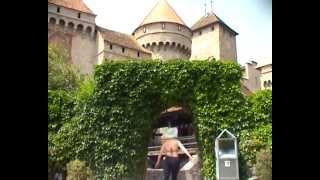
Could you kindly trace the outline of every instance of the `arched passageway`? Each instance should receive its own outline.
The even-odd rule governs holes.
[[[152,180],[161,179],[163,172],[163,159],[160,164],[160,169],[155,169],[155,165],[158,156],[160,152],[161,144],[161,138],[163,138],[163,131],[169,128],[176,129],[178,136],[178,138],[186,148],[190,154],[198,156],[199,153],[197,143],[195,137],[195,131],[192,125],[193,120],[192,115],[189,111],[182,107],[174,106],[164,111],[160,114],[153,127],[153,133],[149,143],[148,149],[147,162],[147,175],[146,180]],[[180,149],[179,155],[180,163],[180,176],[184,176],[181,170],[184,169],[186,164],[189,160],[187,156]]]

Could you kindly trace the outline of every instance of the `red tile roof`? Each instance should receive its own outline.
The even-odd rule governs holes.
[[[137,41],[135,40],[133,36],[118,32],[107,29],[97,26],[98,30],[101,32],[103,39],[111,43],[115,44],[132,49],[147,53],[152,53],[146,49],[145,49],[139,45]]]
[[[85,3],[81,0],[48,0],[48,3],[50,3],[60,6],[76,10],[87,13],[92,14],[93,14],[92,10],[89,9]]]

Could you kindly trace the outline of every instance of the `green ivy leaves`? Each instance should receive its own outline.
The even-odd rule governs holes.
[[[219,134],[222,128],[227,128],[238,136],[250,133],[243,130],[255,127],[256,122],[270,122],[270,97],[254,97],[247,99],[241,93],[240,88],[241,68],[235,63],[224,63],[217,61],[191,61],[173,60],[168,62],[156,61],[135,61],[107,62],[95,67],[94,82],[89,82],[73,94],[77,97],[70,100],[77,106],[64,106],[75,114],[66,117],[70,120],[62,124],[60,129],[54,136],[52,142],[57,149],[57,155],[69,160],[77,158],[86,161],[89,165],[100,177],[107,176],[111,178],[123,177],[131,175],[143,174],[145,160],[147,152],[147,146],[155,119],[165,109],[175,105],[186,107],[190,110],[193,116],[197,139],[201,153],[203,175],[215,179],[214,138]],[[62,106],[57,106],[58,101],[54,100],[50,105],[50,109],[57,109]],[[257,136],[261,133],[269,134],[269,131],[258,131]],[[268,141],[265,139],[259,139],[258,143]],[[243,149],[243,152],[249,153],[249,150]],[[244,139],[248,136],[240,136]]]

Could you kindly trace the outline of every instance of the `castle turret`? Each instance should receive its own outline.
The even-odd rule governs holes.
[[[218,60],[232,60],[237,61],[236,42],[236,35],[239,34],[225,24],[221,19],[211,12],[205,16],[199,19],[191,28],[193,33],[192,42],[192,51],[191,60],[200,60],[210,58],[214,58]]]
[[[191,40],[192,34],[191,30],[183,21],[169,4],[166,0],[159,0],[155,6],[138,27],[134,30],[133,34],[139,44],[145,48],[153,52],[152,59],[165,59],[186,58],[190,58],[191,54]]]
[[[96,27],[95,20],[96,16],[87,6],[82,0],[48,0],[48,42],[51,44],[57,44],[65,49],[68,55],[71,62],[79,67],[81,72],[85,74],[91,72],[94,64],[96,64],[98,56],[98,49],[96,41]]]

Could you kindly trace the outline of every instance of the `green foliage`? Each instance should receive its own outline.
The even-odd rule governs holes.
[[[256,93],[249,97],[250,109],[250,111],[252,114],[254,121],[256,124],[263,123],[272,123],[272,91],[270,90],[263,90],[256,92]]]
[[[173,60],[164,62],[158,61],[142,61],[106,62],[95,69],[94,81],[89,79],[81,84],[77,91],[73,93],[74,103],[72,110],[75,115],[64,122],[60,129],[56,132],[51,141],[55,149],[55,157],[62,162],[68,162],[73,159],[78,159],[86,161],[99,177],[110,179],[116,179],[120,177],[132,177],[143,176],[145,169],[145,160],[147,152],[147,146],[155,120],[164,109],[175,105],[179,105],[190,110],[194,118],[193,125],[196,131],[196,136],[201,154],[203,175],[215,180],[214,138],[220,133],[223,128],[227,128],[241,138],[239,143],[248,138],[245,130],[256,127],[257,122],[263,124],[268,117],[260,114],[266,112],[261,98],[245,98],[241,93],[240,87],[241,69],[237,64],[231,62],[209,61],[193,61]],[[260,133],[267,133],[263,130],[256,130],[256,136],[260,136]],[[266,139],[261,139],[263,144]],[[244,154],[249,153],[245,149]],[[259,113],[254,112],[259,110]]]
[[[48,171],[53,173],[56,171],[64,171],[66,163],[69,161],[70,157],[65,156],[69,153],[64,154],[62,147],[57,140],[61,127],[66,125],[74,118],[76,113],[81,111],[86,101],[92,93],[94,88],[94,84],[92,78],[88,77],[86,78],[82,77],[77,69],[67,62],[68,58],[61,48],[50,44],[48,47]]]
[[[272,180],[272,154],[270,150],[268,149],[261,149],[257,154],[257,158],[256,156],[257,161],[256,168],[257,174],[261,180]]]
[[[108,62],[96,68],[95,75],[96,86],[93,93],[82,112],[62,127],[55,139],[65,157],[75,157],[85,160],[101,175],[106,174],[113,178],[124,176],[134,176],[138,174],[143,174],[145,157],[147,153],[147,145],[154,120],[163,109],[175,105],[180,105],[190,109],[195,119],[194,124],[196,128],[198,139],[203,160],[203,173],[208,176],[214,177],[214,170],[213,143],[212,138],[216,136],[220,129],[230,127],[235,131],[242,128],[241,122],[245,120],[246,102],[240,91],[240,85],[241,71],[239,66],[233,63],[225,63],[210,61],[181,61],[177,60],[165,62],[158,61],[122,62]]]
[[[59,89],[68,90],[72,90],[76,88],[81,78],[78,68],[75,67],[69,63],[68,62],[68,57],[65,51],[61,48],[55,45],[49,45],[48,48],[48,89],[55,90]]]
[[[94,180],[94,176],[92,170],[88,167],[86,166],[85,162],[78,160],[73,160],[75,161],[70,161],[67,165],[67,180]]]
[[[256,153],[260,151],[261,149],[268,148],[271,150],[272,146],[272,124],[267,124],[265,125],[260,125],[253,129],[250,129],[241,131],[241,133],[240,150],[244,153],[244,157],[247,162],[248,162],[250,166],[254,165],[256,162]]]
[[[272,91],[268,90],[262,90],[264,91],[259,91],[249,97],[248,98],[248,103],[249,111],[247,112],[248,118],[248,123],[247,128],[242,129],[240,132],[240,141],[239,145],[240,155],[242,159],[240,168],[241,174],[244,177],[250,174],[249,171],[250,168],[254,167],[257,162],[256,157],[257,153],[262,149],[267,149],[271,151],[272,149]]]

